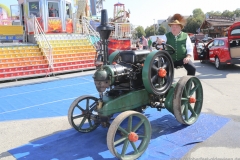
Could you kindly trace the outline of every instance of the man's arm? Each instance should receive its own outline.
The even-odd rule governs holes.
[[[193,47],[190,39],[188,35],[187,37],[186,44],[187,56],[185,56],[191,58],[193,55]]]
[[[193,47],[190,39],[188,35],[187,37],[186,43],[186,47],[187,53],[186,58],[183,59],[184,64],[187,64],[190,60],[190,59],[193,55]]]

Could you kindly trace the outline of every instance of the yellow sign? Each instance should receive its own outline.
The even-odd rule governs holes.
[[[59,19],[48,19],[48,31],[52,32],[50,31],[55,32],[61,32],[62,28],[61,20]]]

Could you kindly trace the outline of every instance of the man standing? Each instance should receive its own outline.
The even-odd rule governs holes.
[[[150,37],[148,40],[148,48],[151,52],[152,50],[152,41]]]
[[[147,49],[148,44],[147,40],[143,35],[142,37],[142,41],[143,49]]]
[[[185,21],[184,17],[179,14],[175,14],[171,19],[170,23],[168,24],[171,28],[171,32],[165,34],[162,39],[159,39],[159,44],[161,44],[164,42],[169,45],[170,45],[175,49],[175,53],[170,55],[172,58],[174,63],[174,67],[180,66],[184,66],[184,67],[187,71],[187,75],[195,75],[196,69],[193,63],[190,59],[193,55],[193,47],[190,39],[187,33],[182,32],[181,30],[183,29],[185,22]]]

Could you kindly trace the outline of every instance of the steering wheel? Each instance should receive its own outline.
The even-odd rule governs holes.
[[[163,43],[161,44],[156,44],[155,48],[158,50],[162,49],[163,50],[168,51],[169,54],[174,54],[175,53],[175,49],[170,45]],[[167,48],[169,49],[166,49]]]

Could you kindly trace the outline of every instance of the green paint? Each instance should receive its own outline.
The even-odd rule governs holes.
[[[164,104],[165,108],[171,113],[173,114],[173,103],[174,91],[177,83],[176,83],[172,84],[172,85],[166,95],[165,101]]]
[[[149,104],[150,100],[149,97],[149,93],[144,89],[141,90],[133,91],[118,97],[109,97],[105,95],[103,98],[103,107],[97,112],[101,115],[104,116],[108,116],[112,114],[125,111],[134,109],[141,106]]]
[[[154,51],[148,54],[148,57],[147,55],[145,62],[144,60],[144,65],[142,73],[142,78],[144,85],[146,89],[149,93],[153,93],[151,86],[151,82],[149,82],[148,76],[149,72],[149,68],[153,67],[151,66],[151,62],[154,56],[158,51],[157,49],[156,51]]]
[[[114,52],[110,54],[109,59],[109,64],[113,64],[112,63],[114,59],[119,53],[121,51],[118,50],[114,51]]]

